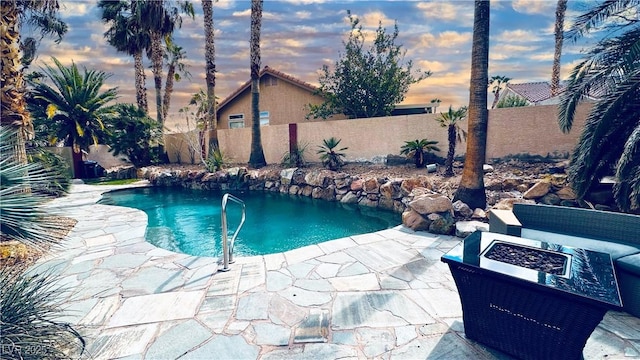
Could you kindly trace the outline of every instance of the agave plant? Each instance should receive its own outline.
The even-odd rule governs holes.
[[[335,171],[339,170],[344,164],[344,160],[345,154],[341,152],[348,149],[348,147],[344,147],[337,150],[336,149],[341,141],[341,139],[336,139],[335,137],[331,137],[331,138],[323,140],[323,145],[320,145],[317,154],[320,154],[320,159],[323,165],[329,169]]]
[[[415,141],[406,141],[404,145],[401,148],[401,154],[406,155],[413,158],[416,166],[418,168],[424,167],[425,163],[425,153],[433,151],[441,151],[436,145],[439,141],[432,141],[425,139],[420,140],[416,139]]]
[[[56,180],[56,175],[45,168],[39,163],[24,163],[17,160],[13,153],[16,137],[15,130],[0,126],[0,199],[0,236],[4,239],[16,240],[25,244],[40,248],[46,244],[51,244],[54,239],[51,235],[56,226],[46,221],[47,214],[41,206],[53,196],[47,190]]]
[[[281,162],[282,165],[290,167],[302,167],[306,166],[307,162],[305,158],[305,154],[308,144],[303,144],[305,145],[298,144],[294,152],[287,151],[283,156]]]
[[[22,273],[10,267],[0,268],[0,327],[2,331],[0,338],[0,345],[3,359],[67,359],[76,358],[84,352],[85,343],[81,335],[66,323],[57,320],[61,313],[63,303],[60,297],[62,290],[56,283],[55,276],[50,273],[35,275],[28,272]]]

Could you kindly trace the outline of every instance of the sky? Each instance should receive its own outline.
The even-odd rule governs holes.
[[[406,51],[405,60],[411,60],[416,70],[431,71],[432,75],[419,83],[412,85],[403,104],[426,104],[436,97],[441,100],[439,111],[468,104],[473,20],[473,1],[413,1],[391,0],[378,1],[290,0],[264,0],[261,45],[262,67],[267,66],[317,86],[322,65],[332,66],[342,53],[350,29],[347,10],[359,18],[369,42],[380,22],[390,33],[396,23],[400,32],[396,42]],[[510,77],[512,83],[550,81],[554,47],[555,0],[502,0],[491,2],[489,76],[500,75]],[[101,22],[97,0],[61,1],[61,18],[69,25],[69,30],[59,45],[48,39],[41,40],[37,59],[29,70],[37,70],[54,56],[67,66],[73,62],[82,67],[104,71],[111,75],[104,87],[118,87],[119,103],[135,103],[133,58],[118,52],[105,41],[103,35],[108,26]],[[215,46],[217,75],[215,92],[221,101],[249,79],[250,1],[220,0],[214,3]],[[169,128],[186,128],[186,119],[177,110],[187,105],[191,95],[206,87],[204,68],[204,34],[201,1],[192,0],[196,13],[195,19],[184,18],[182,27],[174,33],[174,42],[186,50],[188,70],[192,76],[176,83],[168,118],[166,123]],[[582,51],[590,43],[589,37],[578,43],[565,43],[562,56],[561,79],[565,79],[582,56]],[[584,2],[570,1],[565,22],[565,28],[589,6]],[[151,117],[156,113],[153,106],[155,97],[152,73],[147,69],[147,93]],[[26,29],[22,36],[35,36]],[[146,58],[145,65],[151,66]]]

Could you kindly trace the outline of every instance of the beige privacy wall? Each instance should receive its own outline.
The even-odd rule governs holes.
[[[401,146],[407,141],[423,139],[436,140],[441,151],[437,154],[442,157],[446,156],[448,145],[446,128],[441,127],[435,119],[439,114],[420,114],[414,115],[331,121],[298,123],[298,144],[307,144],[307,149],[304,154],[307,160],[313,162],[319,161],[317,150],[323,139],[334,137],[341,139],[340,147],[349,147],[345,152],[347,161],[371,161],[383,159],[387,154],[399,154]],[[579,136],[589,109],[590,104],[583,104],[578,109],[573,129],[569,134],[562,134],[557,123],[557,105],[552,105],[497,109],[489,110],[487,153],[487,160],[518,154],[562,156],[572,151]],[[250,155],[251,135],[251,128],[218,130],[219,143],[223,153],[234,163],[247,163]],[[261,139],[267,164],[279,163],[289,148],[288,124],[282,125],[270,125],[261,127]],[[463,155],[466,151],[466,143],[462,142],[456,146],[456,155]],[[165,137],[167,149],[171,147],[169,137]],[[461,125],[466,132],[467,124],[464,120]]]

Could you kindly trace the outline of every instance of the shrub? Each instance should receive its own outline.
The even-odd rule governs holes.
[[[320,154],[320,159],[323,165],[329,169],[335,171],[339,170],[344,164],[344,160],[345,154],[341,152],[348,149],[348,147],[345,147],[335,150],[341,141],[341,139],[336,139],[335,137],[331,137],[331,138],[323,140],[323,145],[320,145],[317,154]]]
[[[413,141],[406,141],[405,144],[401,148],[400,154],[406,155],[409,158],[413,158],[416,166],[418,168],[424,167],[425,163],[426,155],[434,151],[441,151],[436,145],[439,141],[430,141],[426,139],[417,140],[417,139]]]
[[[106,125],[108,132],[108,137],[107,144],[111,147],[110,151],[116,156],[121,154],[125,155],[134,166],[139,167],[148,165],[158,163],[160,158],[160,152],[159,147],[162,142],[162,126],[156,121],[152,119],[134,105],[130,104],[119,104],[117,107],[118,116],[108,120]]]
[[[49,183],[42,188],[35,189],[57,197],[63,196],[67,192],[71,184],[72,173],[68,163],[62,157],[44,149],[36,148],[30,155],[31,162],[38,163],[49,173],[52,175]]]
[[[223,154],[220,148],[216,148],[214,149],[210,149],[209,155],[205,161],[205,165],[208,172],[214,172],[223,169],[225,165],[230,162],[228,158]]]
[[[0,325],[2,332],[0,339],[0,345],[3,359],[67,359],[76,358],[84,352],[85,344],[84,339],[68,324],[58,320],[62,310],[63,303],[59,296],[62,289],[56,285],[56,278],[50,273],[34,275],[28,272],[23,273],[9,267],[0,268]]]
[[[283,156],[281,162],[282,166],[293,167],[304,167],[308,164],[305,158],[305,152],[309,144],[303,144],[305,145],[298,144],[294,153],[287,151]]]

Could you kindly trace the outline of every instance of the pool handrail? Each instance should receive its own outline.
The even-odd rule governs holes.
[[[223,267],[221,271],[229,271],[229,264],[234,263],[233,254],[234,244],[238,234],[245,221],[246,215],[246,207],[244,201],[235,196],[228,193],[225,193],[222,198],[221,215],[222,234],[223,256]],[[230,243],[228,243],[227,226],[226,209],[228,200],[230,200],[242,206],[242,215],[241,220],[232,237]]]

